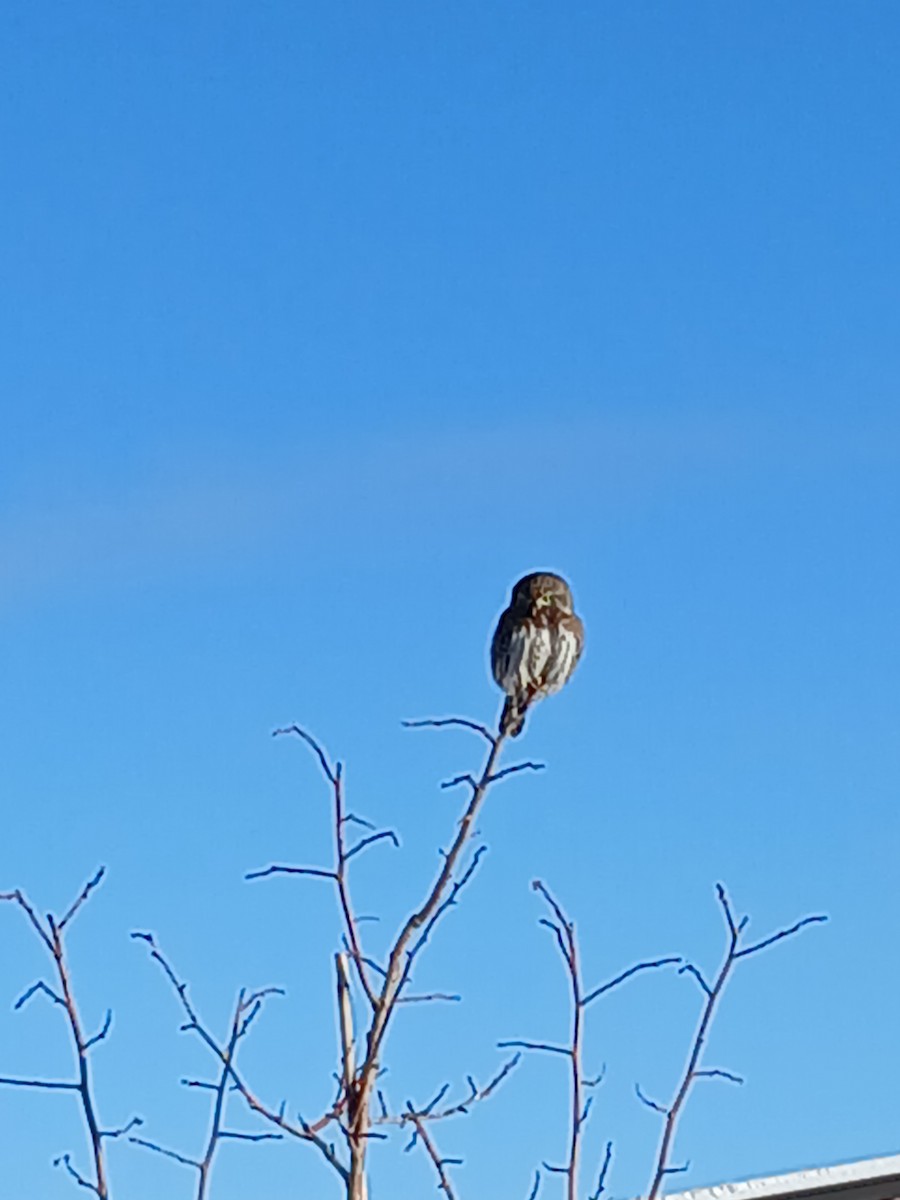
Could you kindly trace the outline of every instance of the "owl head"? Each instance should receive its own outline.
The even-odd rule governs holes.
[[[568,614],[573,612],[574,602],[570,588],[566,581],[558,575],[547,572],[537,572],[525,576],[514,585],[512,593],[512,606],[523,612],[538,608],[553,606]]]

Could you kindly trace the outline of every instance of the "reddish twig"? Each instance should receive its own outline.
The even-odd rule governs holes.
[[[739,1084],[743,1082],[740,1076],[720,1069],[700,1069],[701,1057],[717,1005],[731,973],[737,962],[799,932],[808,925],[825,922],[828,918],[823,915],[809,916],[754,944],[742,947],[741,939],[748,923],[747,916],[736,922],[725,888],[717,883],[716,892],[726,925],[728,940],[725,956],[714,982],[710,985],[697,967],[686,962],[679,973],[691,974],[704,994],[704,1003],[685,1067],[671,1104],[665,1107],[649,1099],[637,1088],[638,1096],[647,1106],[664,1116],[663,1130],[647,1200],[657,1200],[666,1177],[684,1171],[686,1166],[673,1167],[668,1165],[678,1120],[693,1084],[698,1078],[718,1078]]]

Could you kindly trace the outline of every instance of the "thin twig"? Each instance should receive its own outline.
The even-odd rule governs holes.
[[[655,969],[667,965],[680,964],[683,960],[678,956],[670,956],[653,960],[643,961],[622,972],[611,980],[595,989],[583,997],[582,1003],[585,1007],[600,996],[610,991],[636,974],[651,969]]]
[[[336,879],[335,871],[317,868],[273,864],[266,868],[246,873],[244,877],[247,881],[254,880],[278,874],[285,874],[332,879]]]
[[[378,1092],[381,1114],[373,1123],[380,1125],[406,1125],[415,1117],[427,1122],[440,1121],[459,1115],[467,1115],[473,1106],[491,1097],[520,1062],[522,1056],[517,1053],[507,1060],[485,1086],[479,1087],[472,1076],[468,1076],[469,1094],[463,1098],[448,1105],[441,1106],[441,1102],[449,1090],[450,1084],[443,1085],[429,1103],[420,1109],[414,1109],[408,1104],[407,1109],[395,1115],[390,1114],[383,1093]]]
[[[0,1085],[6,1086],[53,1090],[64,1090],[79,1091],[79,1082],[39,1080],[28,1078],[6,1077],[0,1077]]]
[[[466,718],[452,717],[451,718],[408,720],[401,721],[402,727],[412,729],[458,727],[467,729],[476,733],[487,741],[492,747],[496,741],[495,735],[484,725]]]
[[[597,1186],[595,1190],[588,1199],[590,1200],[600,1200],[600,1197],[605,1190],[606,1182],[613,1155],[613,1143],[609,1140],[606,1145],[604,1157],[599,1173]]]
[[[489,777],[488,784],[494,784],[512,775],[526,771],[539,772],[546,769],[546,764],[532,761],[526,761],[521,763],[511,765],[498,771]]]
[[[511,1048],[559,1054],[571,1058],[571,1047],[534,1041],[522,1040],[504,1040],[497,1042],[497,1047],[503,1049]]]

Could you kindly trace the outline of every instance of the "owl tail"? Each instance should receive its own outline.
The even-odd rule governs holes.
[[[516,738],[521,733],[524,726],[525,714],[524,706],[520,711],[518,700],[512,696],[507,696],[500,720],[500,733]]]

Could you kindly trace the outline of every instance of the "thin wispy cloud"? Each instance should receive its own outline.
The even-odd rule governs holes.
[[[343,542],[350,553],[375,538],[402,548],[401,534],[427,525],[437,533],[451,525],[490,518],[524,489],[534,503],[576,503],[591,499],[614,522],[646,509],[672,486],[716,486],[764,470],[785,476],[897,464],[900,446],[895,430],[775,429],[769,424],[736,419],[610,418],[548,424],[517,422],[513,413],[508,424],[348,439],[346,443],[273,445],[249,454],[238,447],[183,452],[124,489],[120,480],[105,489],[93,479],[84,499],[71,483],[55,495],[52,479],[0,514],[0,603],[10,604],[71,586],[133,582],[257,559],[288,539],[298,548]],[[540,493],[545,480],[560,480],[559,488]]]

